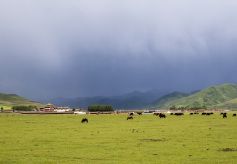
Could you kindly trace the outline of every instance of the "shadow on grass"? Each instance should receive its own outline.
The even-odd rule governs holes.
[[[223,149],[219,149],[219,151],[228,152],[233,152],[237,151],[237,148],[221,148]]]

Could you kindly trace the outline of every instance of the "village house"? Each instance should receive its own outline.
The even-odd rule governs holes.
[[[46,112],[53,112],[58,108],[54,105],[52,104],[48,104],[44,107],[39,109],[41,110],[39,111]]]

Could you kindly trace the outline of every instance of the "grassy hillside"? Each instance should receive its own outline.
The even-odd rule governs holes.
[[[15,94],[10,94],[0,93],[0,107],[3,107],[4,109],[8,109],[15,105],[32,105],[41,106],[43,105],[38,102],[32,101],[22,97]]]
[[[174,101],[181,98],[189,96],[189,94],[180,92],[173,92],[171,93],[166,95],[160,98],[154,102],[154,105],[157,107],[162,107],[170,102]]]
[[[237,109],[237,98],[230,100],[223,103],[218,104],[217,107],[222,108],[233,109]]]
[[[197,106],[216,107],[225,107],[230,106],[230,103],[233,106],[237,106],[237,101],[235,100],[233,100],[237,98],[237,84],[221,84],[223,85],[218,85],[207,88],[195,93],[188,96],[177,99],[171,100],[166,102],[161,106],[167,108],[174,105],[177,106],[188,106],[192,107]]]

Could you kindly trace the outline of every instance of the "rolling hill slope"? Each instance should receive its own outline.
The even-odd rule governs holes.
[[[217,107],[218,108],[222,108],[233,109],[237,109],[237,98],[230,100],[223,103],[218,104]]]
[[[177,100],[181,98],[189,96],[189,94],[180,92],[173,92],[169,94],[168,94],[164,96],[163,96],[154,102],[153,101],[154,106],[160,108],[158,107],[163,107],[168,105],[170,101],[171,102]]]
[[[11,106],[18,105],[30,105],[41,106],[44,105],[38,102],[32,101],[22,97],[15,94],[10,94],[0,93],[0,107],[5,107],[10,108]]]
[[[195,93],[188,96],[183,97],[179,98],[172,99],[169,101],[164,102],[166,103],[161,104],[161,107],[166,108],[168,108],[174,105],[177,106],[184,106],[195,107],[199,106],[214,107],[226,107],[230,106],[231,103],[232,107],[236,104],[237,107],[237,101],[235,100],[237,97],[237,84],[221,84],[223,85],[218,85],[207,88]]]

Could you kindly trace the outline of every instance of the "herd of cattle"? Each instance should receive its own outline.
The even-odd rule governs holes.
[[[128,112],[127,120],[131,120],[135,117],[132,117],[136,114],[138,115],[142,115],[142,112],[130,112],[129,114]],[[201,113],[197,112],[192,112],[194,113],[189,113],[189,115],[199,115],[197,114],[205,115],[210,116],[208,115],[212,115],[215,113],[211,112],[203,112]],[[159,116],[159,118],[166,118],[166,114],[162,113],[154,112],[153,115],[155,116]],[[170,115],[172,115],[181,116],[185,114],[183,112],[180,112],[176,113],[170,113]],[[227,118],[227,113],[225,112],[221,112],[220,114],[223,118]],[[88,119],[87,118],[83,118],[81,121],[81,123],[88,123]],[[231,115],[234,117],[236,117],[236,113],[235,113]]]
[[[166,118],[166,114],[162,113],[154,112],[153,115],[158,116],[161,118]],[[170,113],[170,115],[172,115],[181,116],[185,114],[181,112],[180,112],[176,113]],[[132,119],[134,118],[132,117],[135,113],[133,112],[128,114],[130,115],[127,117],[127,120]],[[212,115],[215,113],[211,112],[202,112],[201,115]],[[224,112],[220,113],[220,116],[221,114],[223,118],[227,118],[227,114],[226,112],[222,113]],[[195,115],[199,114],[199,112],[196,112],[192,113],[188,113],[191,115]],[[236,113],[235,113],[231,116],[236,117]],[[138,115],[142,115],[139,113],[139,114],[137,113]]]

